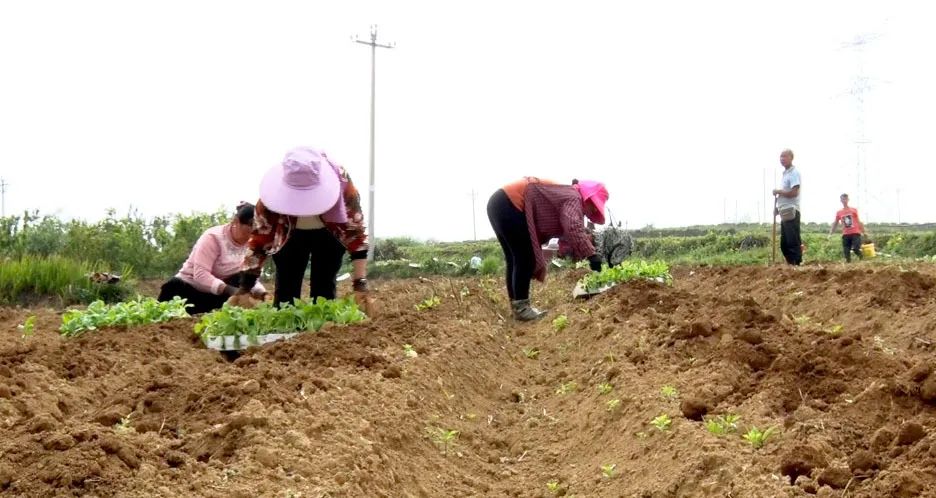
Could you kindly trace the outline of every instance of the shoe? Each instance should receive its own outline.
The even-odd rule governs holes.
[[[531,306],[529,298],[522,300],[511,301],[514,318],[520,321],[530,321],[537,320],[546,315],[546,312],[537,309]]]

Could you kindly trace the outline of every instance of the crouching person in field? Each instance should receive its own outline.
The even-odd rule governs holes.
[[[179,272],[162,286],[158,301],[168,301],[177,296],[185,299],[192,306],[187,309],[192,314],[203,313],[219,309],[229,298],[237,293],[242,263],[248,249],[247,244],[251,234],[254,216],[254,205],[245,202],[237,208],[236,213],[229,223],[209,228],[200,237]],[[258,280],[250,291],[253,298],[262,300],[267,292]]]
[[[578,181],[571,185],[564,185],[532,177],[526,177],[496,191],[489,200],[487,210],[489,219],[504,253],[506,262],[506,283],[514,318],[523,321],[537,320],[546,313],[533,307],[529,298],[531,279],[535,278],[541,282],[545,280],[546,264],[541,246],[555,236],[568,245],[570,255],[577,259],[588,259],[593,270],[600,271],[602,260],[596,253],[592,238],[583,221],[585,217],[597,224],[604,224],[604,207],[609,195],[603,183],[588,181]]]

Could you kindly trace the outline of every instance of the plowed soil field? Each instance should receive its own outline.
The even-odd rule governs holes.
[[[0,494],[7,496],[306,497],[714,497],[895,497],[936,496],[936,269],[858,264],[847,268],[677,268],[673,286],[642,282],[623,285],[587,301],[572,301],[569,291],[580,273],[552,275],[547,285],[536,287],[536,300],[551,310],[548,319],[530,325],[509,320],[503,287],[497,279],[378,281],[379,310],[369,323],[312,334],[250,350],[233,361],[203,347],[191,333],[195,319],[124,330],[101,330],[71,340],[58,337],[58,310],[0,308]],[[720,415],[738,415],[737,428],[719,436],[708,431],[704,421]],[[775,432],[757,449],[741,436],[753,427]],[[28,315],[37,315],[36,334],[24,339],[17,327]],[[439,307],[418,312],[413,305],[434,294],[443,298]],[[564,330],[552,324],[561,313],[568,318]]]

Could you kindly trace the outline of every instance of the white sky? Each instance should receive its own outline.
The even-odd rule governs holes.
[[[934,9],[928,2],[797,1],[511,2],[131,1],[0,1],[0,175],[10,183],[6,204],[8,214],[32,208],[66,217],[99,219],[110,206],[123,213],[132,205],[146,215],[211,210],[256,198],[261,174],[294,145],[320,146],[345,165],[366,197],[368,173],[370,49],[349,40],[377,22],[382,40],[396,42],[397,48],[377,52],[377,233],[447,240],[472,238],[471,189],[477,189],[478,237],[491,235],[484,208],[489,195],[499,186],[527,174],[567,181],[574,177],[605,180],[611,193],[610,210],[632,228],[764,219],[766,193],[780,173],[779,151],[791,146],[803,176],[804,220],[831,222],[840,191],[848,191],[866,219],[897,221],[909,222],[935,221],[928,194],[936,175],[929,144],[936,135],[936,83]],[[858,72],[856,53],[840,46],[866,32],[881,34],[865,51],[863,67],[874,88],[866,95],[865,129],[868,197],[856,185],[856,104],[848,93]]]

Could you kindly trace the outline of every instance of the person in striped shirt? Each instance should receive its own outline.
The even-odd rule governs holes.
[[[596,252],[591,233],[587,230],[583,221],[585,217],[599,225],[605,222],[604,208],[609,196],[603,183],[592,181],[573,181],[572,186],[532,177],[526,177],[498,189],[490,198],[487,208],[488,216],[506,258],[506,283],[514,317],[522,322],[540,319],[546,313],[532,306],[529,295],[531,280],[545,281],[546,264],[541,245],[555,237],[560,238],[575,259],[588,259],[592,270],[600,272],[602,261]]]

